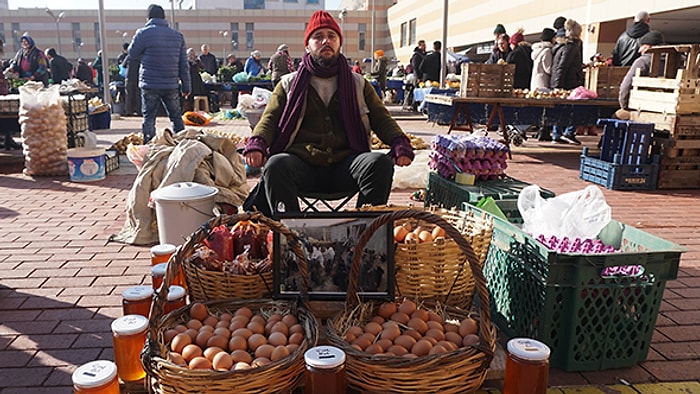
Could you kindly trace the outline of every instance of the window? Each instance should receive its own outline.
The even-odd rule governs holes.
[[[265,9],[265,1],[263,0],[244,0],[244,9]]]
[[[307,4],[314,4],[318,5],[319,4],[319,0],[307,0]]]
[[[416,30],[417,25],[416,24],[416,19],[414,18],[409,21],[409,36],[408,45],[414,45],[417,43],[416,38],[417,33]]]
[[[21,35],[22,37],[22,33],[20,30],[20,24],[15,22],[14,22],[12,23],[11,24],[12,30],[12,34],[14,50],[15,52],[19,50],[21,48],[20,39]]]
[[[249,50],[253,50],[254,48],[254,23],[247,23],[245,24],[246,28],[246,49]]]
[[[95,40],[95,54],[99,51],[101,47],[100,42],[100,27],[98,22],[95,22],[93,28]]]
[[[364,23],[359,23],[358,26],[358,50],[361,51],[365,51],[366,45],[366,24]]]
[[[407,31],[408,27],[407,23],[405,22],[401,24],[400,35],[400,47],[403,47],[407,45],[408,35]]]
[[[2,23],[0,23],[0,55],[1,57],[4,53],[4,49],[6,41],[5,35],[4,32],[4,24]]]
[[[239,24],[237,23],[232,23],[230,24],[231,36],[231,47],[232,51],[235,51],[239,49]]]
[[[82,49],[83,43],[80,34],[80,23],[71,23],[72,37],[73,51],[74,51],[78,52],[78,56],[81,57],[82,55]]]
[[[284,3],[298,3],[298,0],[283,0]]]

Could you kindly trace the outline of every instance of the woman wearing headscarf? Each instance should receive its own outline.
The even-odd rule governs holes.
[[[20,39],[22,48],[17,52],[9,67],[15,72],[19,73],[20,77],[28,81],[41,81],[46,88],[49,82],[48,61],[43,51],[36,48],[34,40],[29,35],[25,34]]]
[[[251,56],[247,59],[245,63],[244,70],[249,77],[256,77],[265,72],[261,60],[262,55],[260,51],[254,50],[251,54]]]

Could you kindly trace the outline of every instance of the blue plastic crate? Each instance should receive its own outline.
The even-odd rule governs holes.
[[[88,117],[88,127],[90,131],[106,129],[110,129],[111,123],[111,111],[106,111],[95,114],[90,114]]]
[[[580,171],[579,178],[588,181],[604,186],[608,189],[613,190],[654,190],[657,188],[659,169],[659,157],[655,155],[651,164],[619,164],[621,154],[615,154],[613,158],[613,162],[609,162],[593,157],[588,157],[588,148],[584,147],[581,157]]]
[[[651,140],[654,127],[654,123],[641,123],[611,119],[599,119],[596,124],[603,127],[604,131],[601,143],[601,148],[600,159],[607,162],[616,162],[620,164],[637,165],[648,164]],[[614,158],[615,154],[621,154],[621,160],[615,161]]]

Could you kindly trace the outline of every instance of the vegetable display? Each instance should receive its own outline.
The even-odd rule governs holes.
[[[215,227],[201,245],[197,246],[189,259],[195,265],[210,271],[228,272],[237,275],[254,275],[272,271],[272,262],[271,253],[268,243],[271,238],[270,231],[251,221],[240,221],[229,230],[226,226],[222,225]]]
[[[437,135],[432,138],[432,151],[429,157],[429,167],[438,172],[443,178],[454,179],[457,173],[466,173],[475,175],[478,180],[490,180],[504,177],[507,166],[507,160],[509,148],[505,145],[495,140],[485,136],[461,135]]]

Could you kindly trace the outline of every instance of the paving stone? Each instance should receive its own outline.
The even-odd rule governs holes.
[[[53,332],[55,327],[58,325],[58,322],[45,321],[40,323],[33,321],[22,321],[18,322],[4,322],[0,323],[0,335],[8,335],[23,334],[27,335],[44,334],[49,334]]]
[[[696,342],[670,342],[666,343],[658,343],[652,345],[655,351],[657,352],[665,358],[671,360],[692,360],[699,359],[700,351],[700,343]]]
[[[90,361],[96,360],[100,352],[100,348],[87,348],[83,349],[57,349],[46,351],[41,350],[37,352],[28,365],[34,367],[39,366],[67,366],[76,365],[78,366]]]
[[[657,378],[660,382],[686,381],[691,380],[696,380],[698,371],[700,367],[700,360],[695,360],[673,361],[666,361],[662,362],[656,361],[643,363],[642,366]]]
[[[31,392],[36,385],[41,385],[51,373],[52,369],[50,366],[44,366],[40,365],[38,366],[11,368],[0,368],[0,381],[4,387],[22,387],[21,393]],[[3,388],[3,394],[6,389]]]
[[[69,349],[78,337],[76,334],[49,334],[47,335],[21,335],[12,343],[12,347],[18,349],[40,349],[44,350],[49,349]]]

